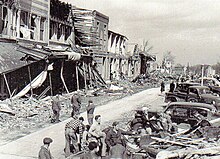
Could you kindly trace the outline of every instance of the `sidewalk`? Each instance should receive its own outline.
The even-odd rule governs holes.
[[[65,125],[70,119],[66,120],[61,122],[26,136],[7,144],[0,147],[0,158],[5,159],[36,159],[44,137],[50,137],[54,140],[50,147],[51,152],[55,159],[65,159],[63,150],[65,144],[64,133],[64,129]],[[100,106],[95,109],[95,114],[100,114],[102,117],[102,121],[103,123],[110,120],[119,119],[122,114],[130,111],[135,109],[139,106],[145,104],[152,104],[156,100],[161,99],[164,97],[158,96],[159,92],[159,88],[152,88],[124,98],[119,100],[113,101],[107,104]],[[86,112],[81,114],[86,120]]]

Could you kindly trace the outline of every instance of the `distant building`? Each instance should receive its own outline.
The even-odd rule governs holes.
[[[139,53],[141,59],[141,63],[140,74],[148,74],[150,73],[151,63],[151,62],[155,62],[156,60],[156,56],[149,54],[144,51],[143,51]]]
[[[103,79],[106,80],[120,79],[122,75],[129,76],[133,76],[139,73],[138,69],[140,65],[136,64],[138,60],[136,58],[132,58],[127,54],[126,43],[128,39],[127,37],[119,33],[113,32],[115,31],[108,30],[109,17],[95,10],[94,11],[75,7],[73,10],[74,23],[75,29],[76,40],[76,44],[86,49],[88,49],[92,52],[95,65],[97,70],[100,74]]]
[[[1,16],[0,23],[0,33],[2,37],[7,38],[21,40],[25,40],[42,42],[43,43],[48,41],[48,15],[49,5],[48,0],[33,0],[29,1],[23,0],[13,0],[5,1],[1,0],[0,3]],[[40,3],[41,5],[38,4]]]
[[[212,66],[208,65],[204,65],[204,76],[207,77],[213,77],[216,73],[214,69],[213,70]]]
[[[185,66],[183,66],[179,64],[175,65],[177,66],[174,66],[172,71],[174,71],[172,73],[176,75],[185,75],[186,73],[186,71]]]

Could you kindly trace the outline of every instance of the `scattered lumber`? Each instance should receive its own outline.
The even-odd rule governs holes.
[[[178,158],[182,158],[187,156],[200,155],[219,155],[220,153],[220,146],[215,146],[217,147],[211,147],[200,149],[191,149],[193,148],[187,149],[183,149],[171,151],[161,151],[157,154],[156,159],[165,159],[176,158],[174,157]]]

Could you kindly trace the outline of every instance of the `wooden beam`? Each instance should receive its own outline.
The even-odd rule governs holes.
[[[77,90],[79,90],[79,76],[77,63],[76,62],[76,66],[75,70],[76,68],[76,73],[77,85]]]
[[[8,91],[11,99],[12,95],[8,82],[5,74],[3,74],[3,75],[6,85]]]

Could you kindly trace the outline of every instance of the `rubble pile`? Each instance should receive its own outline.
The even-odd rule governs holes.
[[[161,80],[165,81],[170,80],[164,76],[157,75],[153,75],[153,74],[149,76],[145,75],[140,75],[138,76],[134,79],[131,81],[133,82],[137,85],[141,86],[146,85],[154,87],[158,87]]]
[[[132,136],[125,136],[127,139],[126,147],[129,152],[133,154],[133,157],[137,156],[141,156],[146,158],[167,159],[215,159],[220,158],[220,132],[219,127],[211,126],[207,126],[203,127],[198,127],[192,131],[188,131],[188,129],[173,133],[166,132],[164,129],[159,132],[152,132],[152,134],[139,134]],[[130,130],[129,126],[129,122],[134,118],[135,111],[131,111],[123,114],[121,119],[118,119],[120,128],[124,130]],[[105,128],[112,125],[110,124],[114,121],[108,121],[108,123],[105,123]],[[130,139],[135,140],[131,142]],[[143,106],[140,106],[139,110]]]

